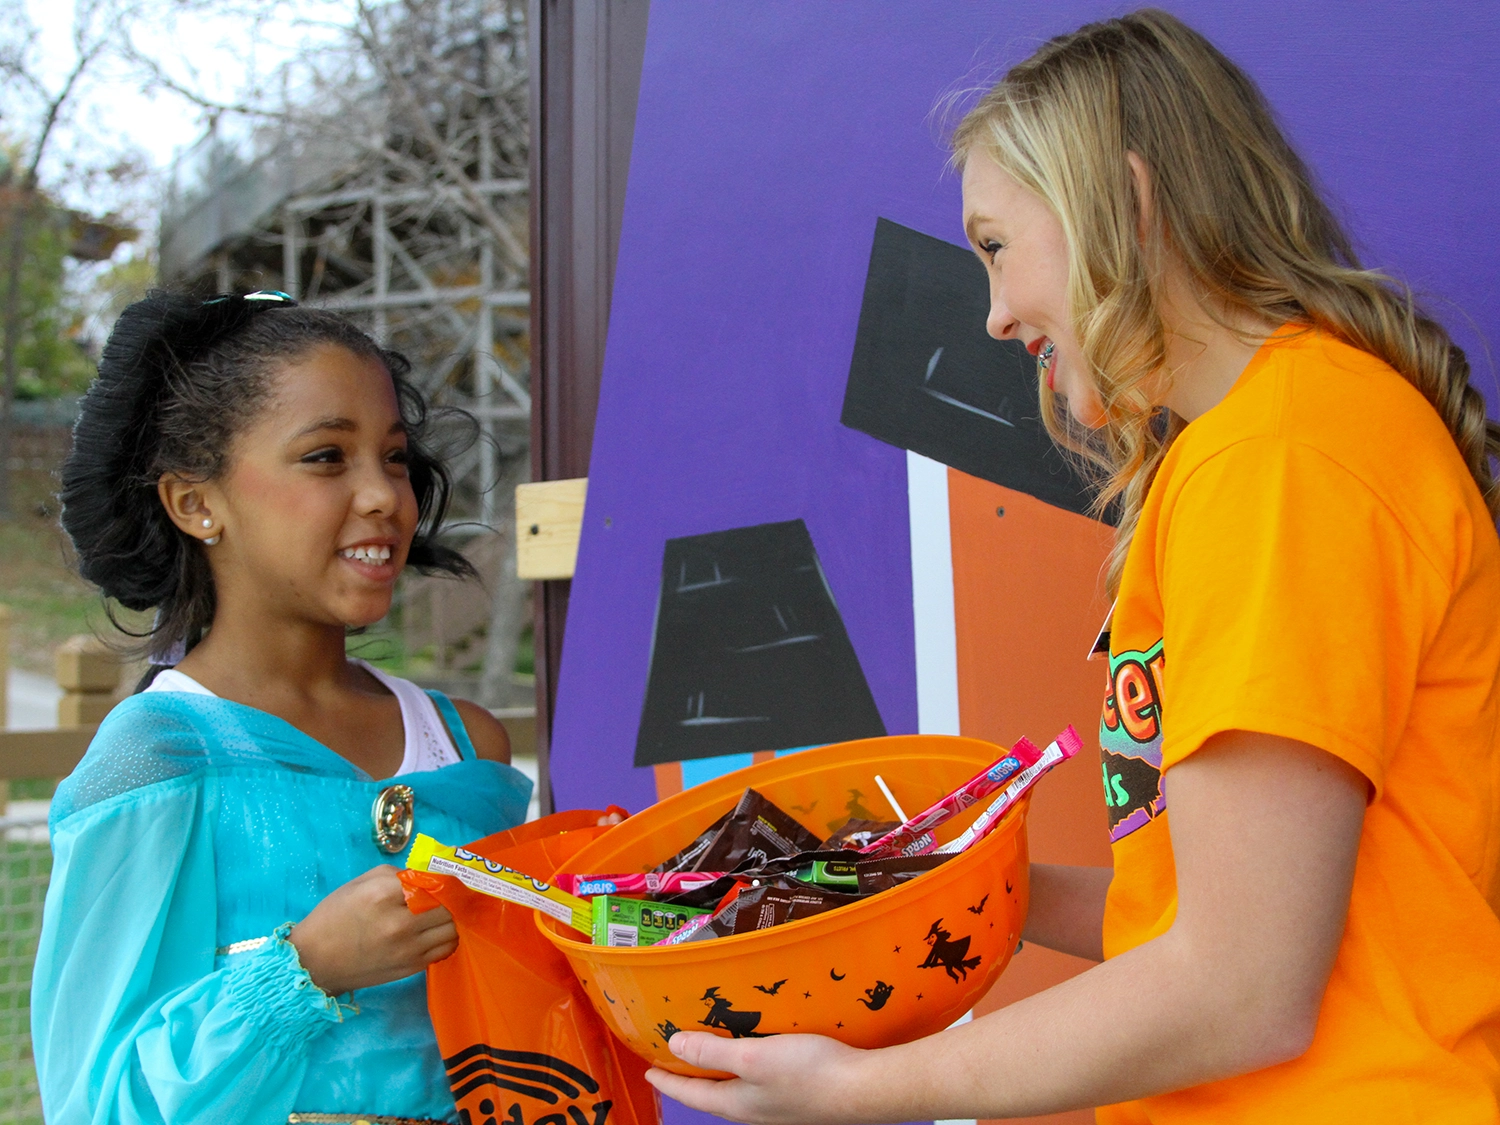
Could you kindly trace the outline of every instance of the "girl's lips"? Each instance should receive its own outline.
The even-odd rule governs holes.
[[[1049,337],[1041,336],[1025,345],[1027,351],[1034,356],[1038,356],[1040,352],[1046,345],[1049,341]]]
[[[342,554],[338,556],[340,562],[354,570],[361,578],[380,585],[393,585],[398,575],[398,570],[390,561],[374,562],[349,557]]]

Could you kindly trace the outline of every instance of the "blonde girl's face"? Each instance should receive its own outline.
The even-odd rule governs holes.
[[[417,503],[407,468],[407,438],[392,380],[381,360],[355,354],[336,344],[323,344],[284,364],[273,377],[271,395],[253,420],[231,443],[227,470],[211,489],[210,501],[223,528],[220,544],[208,548],[221,607],[238,598],[279,619],[355,627],[378,622],[388,611],[418,523]]]
[[[1064,396],[1075,419],[1091,429],[1104,423],[1104,413],[1098,391],[1089,375],[1070,327],[1067,296],[1069,250],[1063,227],[1050,207],[980,151],[971,151],[964,164],[963,191],[965,230],[989,277],[990,309],[986,327],[992,338],[1021,340],[1032,355],[1039,355],[1050,342],[1054,350],[1045,376],[1054,391]]]

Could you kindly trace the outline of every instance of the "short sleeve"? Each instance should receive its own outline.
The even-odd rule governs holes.
[[[1450,597],[1441,564],[1421,552],[1380,496],[1327,455],[1309,446],[1268,436],[1236,443],[1197,467],[1170,500],[1156,545],[1164,621],[1163,766],[1170,769],[1221,731],[1246,730],[1301,740],[1346,760],[1370,780],[1377,796],[1383,788],[1386,764],[1410,712],[1422,656]]]

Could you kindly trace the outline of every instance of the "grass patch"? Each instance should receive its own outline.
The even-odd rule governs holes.
[[[57,520],[56,485],[51,473],[25,470],[11,473],[16,518],[0,521],[0,597],[12,610],[10,659],[16,667],[50,674],[56,646],[74,634],[108,630],[108,620],[97,592],[75,574],[70,564],[71,547]]]

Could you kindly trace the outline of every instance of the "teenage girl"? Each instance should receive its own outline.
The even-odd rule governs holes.
[[[49,1123],[252,1123],[456,1120],[426,1005],[423,967],[454,950],[457,936],[446,910],[409,913],[395,872],[414,829],[447,841],[470,841],[523,820],[531,783],[510,766],[506,731],[485,709],[418,688],[345,656],[346,631],[383,618],[403,568],[472,574],[465,560],[434,540],[450,491],[444,467],[424,444],[427,411],[404,362],[345,321],[270,292],[199,300],[159,292],[125,310],[111,336],[77,424],[62,483],[63,518],[84,577],[129,609],[156,611],[152,658],[173,665],[109,714],[75,773],[60,785],[50,812],[54,862],[32,992],[33,1043]]]
[[[1490,461],[1500,446],[1462,352],[1384,276],[1364,269],[1252,81],[1202,37],[1166,13],[1146,10],[1050,41],[984,97],[956,130],[967,233],[990,278],[990,335],[1020,341],[1041,361],[1043,411],[1063,439],[1101,459],[1122,515],[1108,579],[1118,595],[1109,643],[1110,683],[1100,729],[1114,851],[1114,870],[1033,865],[1026,940],[1102,963],[1065,983],[958,1028],[904,1046],[864,1052],[809,1035],[735,1041],[684,1032],[669,1042],[685,1061],[742,1076],[719,1083],[651,1071],[664,1094],[739,1121],[872,1122],[1023,1116],[1097,1105],[1104,1123],[1500,1122],[1500,546],[1494,525],[1500,498]]]

